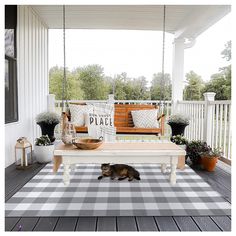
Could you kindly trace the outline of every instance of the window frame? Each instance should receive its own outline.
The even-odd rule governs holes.
[[[14,29],[14,57],[8,56],[10,55],[5,54],[5,63],[8,62],[8,72],[6,66],[5,69],[5,81],[8,76],[8,86],[7,88],[5,83],[5,124],[7,124],[19,121],[18,100],[18,93],[17,72],[17,20],[17,6],[15,5],[5,5],[5,29]]]

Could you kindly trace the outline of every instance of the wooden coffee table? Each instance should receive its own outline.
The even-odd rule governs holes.
[[[74,145],[67,146],[63,144],[59,144],[54,151],[54,171],[56,173],[61,163],[64,167],[63,180],[65,185],[69,185],[70,181],[70,168],[74,168],[75,164],[82,164],[86,163],[97,164],[108,163],[123,164],[127,163],[156,164],[161,164],[162,173],[165,173],[167,164],[171,165],[170,178],[170,183],[175,185],[176,181],[176,169],[178,161],[178,157],[186,154],[185,150],[182,149],[173,143],[159,143],[137,142],[133,143],[121,142],[116,142],[112,143],[103,143],[98,149],[92,150],[83,150],[77,149]]]

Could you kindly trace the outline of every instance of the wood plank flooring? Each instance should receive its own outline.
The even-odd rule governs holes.
[[[122,217],[119,216],[115,217],[18,217],[5,217],[5,231],[231,231],[231,217],[227,216],[203,216],[159,217]],[[16,170],[14,165],[11,166],[5,169],[5,202],[45,166],[43,165],[35,163],[31,170],[23,171]],[[213,189],[219,192],[229,202],[231,202],[231,175],[217,167],[215,172],[210,173],[200,170],[194,170],[207,182],[211,185]]]

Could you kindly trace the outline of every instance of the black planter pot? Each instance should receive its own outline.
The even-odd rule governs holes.
[[[51,142],[54,142],[55,141],[54,132],[55,126],[59,123],[51,123],[40,122],[36,123],[40,126],[42,133],[42,135],[48,135]]]
[[[167,123],[170,125],[172,132],[172,136],[180,135],[184,135],[184,132],[187,125],[186,124],[174,123]]]

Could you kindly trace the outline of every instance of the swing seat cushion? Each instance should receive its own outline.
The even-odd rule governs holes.
[[[158,115],[154,115],[156,120],[157,120],[158,126],[159,127],[151,128],[135,127],[132,116],[131,111],[144,110],[155,110],[159,108],[155,105],[147,104],[115,104],[114,125],[116,128],[116,133],[119,134],[151,134],[155,135],[159,134],[164,135],[164,123],[165,119],[164,115],[162,115],[158,117]],[[75,128],[77,133],[84,133],[88,132],[88,130],[86,126],[76,126]]]

